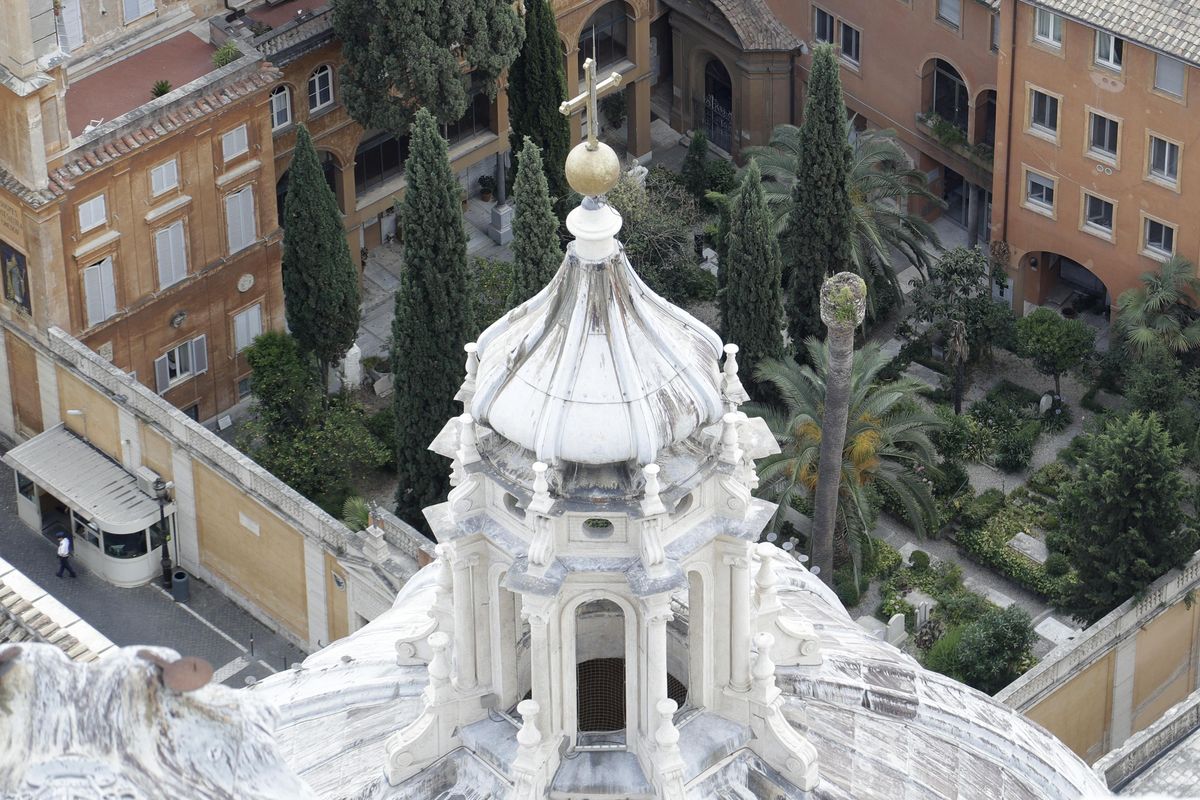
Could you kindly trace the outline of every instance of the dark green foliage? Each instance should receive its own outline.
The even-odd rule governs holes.
[[[991,295],[992,264],[979,251],[966,248],[956,248],[946,252],[930,269],[928,280],[916,280],[909,299],[913,306],[912,319],[927,323],[943,336],[949,339],[952,324],[960,321],[964,326],[969,353],[968,360],[974,362],[989,355],[992,346],[1011,336],[1009,331],[1014,324],[1013,314],[1005,304],[995,302]]]
[[[387,454],[386,459],[381,466],[394,473],[396,469],[396,429],[394,413],[391,408],[384,408],[367,416],[365,422],[367,429],[383,446]]]
[[[515,307],[531,297],[547,285],[560,266],[563,258],[558,232],[559,222],[553,211],[540,151],[531,138],[526,136],[520,155],[514,189],[515,210],[513,223],[514,233],[512,248],[514,263],[511,291],[508,300],[509,307]]]
[[[997,514],[1005,507],[1007,500],[1003,492],[997,488],[990,488],[981,493],[968,504],[961,517],[964,526],[970,528],[980,527]]]
[[[513,264],[504,260],[475,257],[470,264],[471,307],[473,318],[473,338],[477,338],[479,334],[513,307],[510,301],[513,288]]]
[[[923,660],[923,665],[928,669],[954,678],[958,678],[958,647],[962,634],[962,626],[954,626],[947,629],[945,633],[930,647]]]
[[[398,208],[404,244],[405,269],[396,296],[396,310],[392,328],[393,344],[394,403],[398,473],[397,514],[414,526],[427,531],[421,509],[444,499],[449,487],[446,459],[427,449],[448,419],[460,413],[454,398],[463,375],[463,346],[472,330],[465,233],[463,226],[459,188],[450,167],[445,140],[439,135],[433,115],[423,109],[418,112],[412,130],[411,153],[405,167],[407,190]]]
[[[650,169],[644,188],[635,180],[625,175],[608,195],[608,202],[621,214],[623,222],[620,237],[626,253],[639,276],[657,293],[674,303],[681,304],[714,297],[716,280],[712,275],[699,267],[692,231],[699,219],[696,202],[678,182],[664,175],[662,169]]]
[[[789,332],[792,342],[798,345],[810,336],[821,336],[824,332],[820,317],[819,299],[820,287],[826,277],[851,268],[851,203],[847,182],[851,161],[851,151],[847,137],[846,111],[842,96],[838,59],[829,45],[815,47],[799,141],[799,155],[793,192],[793,203],[782,243],[785,279],[789,288]]]
[[[1018,472],[1028,467],[1032,458],[1034,446],[1041,429],[1040,424],[1036,421],[1028,421],[1013,427],[1004,427],[997,432],[996,455],[996,467],[1008,473]]]
[[[852,566],[848,565],[842,567],[835,571],[834,580],[834,590],[844,607],[851,608],[858,605],[860,598],[860,590],[857,584]]]
[[[509,72],[507,93],[511,128],[510,147],[514,154],[522,150],[527,136],[538,146],[544,160],[543,166],[550,196],[553,202],[562,204],[570,194],[564,173],[565,161],[571,146],[569,121],[558,109],[567,96],[561,42],[550,0],[525,0],[525,41]]]
[[[213,52],[211,57],[215,67],[220,68],[226,66],[241,57],[241,54],[233,40],[229,40]]]
[[[954,626],[975,620],[993,608],[992,604],[982,596],[969,591],[960,591],[940,598],[937,606],[933,612],[934,616],[944,621],[947,626]]]
[[[1052,498],[1058,497],[1059,492],[1063,485],[1072,478],[1072,473],[1065,465],[1058,461],[1054,461],[1047,464],[1032,473],[1028,478],[1027,486],[1031,489]]]
[[[862,574],[867,578],[880,577],[887,578],[903,565],[903,559],[897,550],[885,541],[881,539],[871,539],[871,546],[863,548]]]
[[[254,403],[252,417],[246,422],[239,445],[258,463],[304,496],[338,512],[351,480],[384,463],[387,457],[385,447],[369,431],[363,410],[346,395],[334,396],[325,408],[322,402],[323,392],[298,344],[287,333],[264,333],[245,351],[251,368]]]
[[[964,627],[956,649],[958,673],[962,681],[988,694],[994,694],[1017,678],[1030,658],[1036,637],[1029,614],[1023,609],[1014,605],[1002,610],[991,611]]]
[[[698,199],[703,197],[708,183],[707,167],[708,155],[708,143],[705,134],[698,130],[693,132],[688,151],[682,166],[681,173],[684,185],[689,193],[694,197]]]
[[[413,123],[418,109],[427,109],[442,125],[457,121],[467,109],[469,76],[463,72],[460,56],[473,70],[473,75],[494,97],[497,79],[516,59],[524,37],[523,26],[509,0],[333,0],[333,26],[344,60],[340,75],[340,95],[351,116],[363,127],[405,133]]]
[[[953,497],[966,490],[970,490],[970,479],[967,470],[959,461],[943,461],[939,466],[938,470],[933,477],[933,492],[936,499],[944,499]]]
[[[924,551],[919,550],[915,550],[910,554],[909,561],[910,565],[914,571],[919,573],[924,572],[929,569],[930,563],[930,555]]]
[[[726,194],[734,190],[738,184],[737,170],[731,162],[721,157],[707,162],[705,169],[705,194],[711,192]]]
[[[1065,575],[1070,569],[1070,560],[1066,554],[1059,552],[1051,552],[1047,557],[1044,564],[1044,568],[1047,574],[1053,577],[1057,577]]]
[[[302,349],[316,356],[323,382],[327,378],[329,367],[341,360],[356,339],[360,318],[358,273],[347,244],[342,218],[335,196],[325,181],[316,151],[306,127],[301,123],[298,127],[293,160],[288,172],[289,180],[284,209],[284,237],[281,269],[288,327]]]
[[[1142,590],[1171,567],[1182,565],[1195,549],[1196,539],[1179,506],[1188,493],[1180,473],[1181,449],[1172,445],[1156,414],[1131,413],[1127,418],[1110,420],[1102,432],[1092,437],[1075,479],[1064,487],[1059,501],[1063,529],[1072,537],[1071,560],[1079,577],[1063,606],[1081,620],[1091,623]]]
[[[1132,365],[1128,367],[1124,389],[1129,408],[1145,413],[1156,412],[1159,416],[1175,443],[1193,447],[1197,439],[1197,417],[1189,397],[1189,384],[1182,374],[1181,365],[1174,355],[1161,346],[1149,346],[1131,359]]]
[[[152,85],[151,94],[153,98],[157,98],[172,92],[172,87],[170,81],[166,80],[158,80]]]
[[[719,296],[724,340],[739,345],[739,358],[745,376],[753,375],[755,366],[764,358],[782,358],[785,348],[783,337],[784,317],[781,278],[781,259],[762,191],[760,174],[756,162],[751,162],[739,191],[732,201],[725,263],[726,287]],[[756,395],[756,387],[752,385],[747,388]]]
[[[1094,330],[1077,319],[1066,319],[1050,309],[1042,307],[1018,321],[1017,326],[1018,353],[1023,357],[1031,359],[1038,371],[1053,377],[1055,395],[1061,395],[1060,375],[1077,367],[1093,351]]]

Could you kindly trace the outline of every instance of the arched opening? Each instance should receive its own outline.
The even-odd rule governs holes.
[[[969,110],[969,96],[966,82],[955,67],[942,59],[934,59],[926,81],[925,92],[926,110],[935,114],[962,132],[964,139],[968,132]]]
[[[497,590],[495,595],[496,611],[492,621],[494,649],[496,656],[493,679],[499,695],[499,708],[506,709],[511,716],[516,714],[515,706],[522,700],[531,696],[532,677],[531,673],[530,626],[527,620],[523,619],[520,596],[503,586],[507,573],[500,573],[496,579]]]
[[[732,153],[733,109],[733,90],[732,81],[727,70],[720,60],[713,58],[708,61],[704,69],[704,97],[699,115],[704,132],[710,143],[728,153]]]
[[[577,748],[624,745],[627,722],[627,698],[626,627],[629,623],[621,607],[611,600],[599,599],[580,604],[576,610],[576,672]]]
[[[614,0],[595,12],[581,30],[578,42],[578,58],[579,76],[583,77],[583,63],[588,57],[595,60],[598,73],[602,70],[629,59],[631,16],[630,12],[623,0]]]
[[[1107,349],[1107,333],[1113,299],[1103,279],[1088,267],[1067,256],[1049,251],[1035,251],[1025,255],[1021,262],[1026,274],[1024,299],[1031,303],[1053,309],[1068,318],[1080,319],[1097,330],[1097,349]]]
[[[324,178],[326,183],[334,194],[339,209],[344,215],[345,207],[343,199],[341,175],[341,168],[332,152],[320,150],[318,156]],[[284,226],[285,202],[289,184],[290,166],[278,179],[276,186],[277,210],[279,225]]]
[[[707,706],[711,698],[707,697],[708,688],[712,683],[709,671],[709,650],[712,644],[706,640],[705,616],[707,609],[703,576],[694,570],[687,573],[687,594],[688,606],[686,648],[688,663],[688,683],[691,688],[685,699],[689,705],[695,708]],[[685,705],[681,701],[680,708]]]

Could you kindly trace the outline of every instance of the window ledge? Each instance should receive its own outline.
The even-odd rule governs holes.
[[[1147,182],[1171,191],[1175,193],[1180,193],[1180,189],[1178,180],[1173,180],[1150,173],[1144,177]]]
[[[231,170],[216,177],[216,183],[219,188],[222,188],[233,181],[239,178],[256,171],[261,167],[261,160],[255,159],[246,162]]]
[[[144,218],[147,223],[152,223],[162,217],[190,204],[192,199],[190,195],[180,195],[166,203],[152,209],[146,214]]]
[[[121,233],[115,230],[108,230],[102,234],[87,240],[80,244],[73,252],[73,256],[77,259],[86,254],[107,246],[119,240]]]
[[[1089,149],[1085,154],[1092,160],[1109,167],[1119,171],[1119,162],[1117,157],[1106,152]]]
[[[1139,253],[1144,256],[1149,258],[1157,262],[1164,263],[1168,261],[1174,254],[1164,252],[1147,247],[1143,247]]]
[[[1056,145],[1059,143],[1057,133],[1051,132],[1045,129],[1032,125],[1026,128],[1026,133],[1030,135]]]
[[[1115,244],[1114,231],[1095,226],[1089,223],[1085,223],[1081,228],[1082,231],[1090,235],[1107,242]]]
[[[1053,208],[1049,208],[1026,200],[1022,205],[1026,209],[1045,217],[1052,219],[1056,218]]]

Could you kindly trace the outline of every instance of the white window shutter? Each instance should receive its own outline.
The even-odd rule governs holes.
[[[155,0],[139,0],[139,11],[141,16],[153,13],[155,9]]]
[[[201,335],[191,341],[193,374],[198,375],[207,371],[208,365],[208,361],[206,345],[206,335]]]
[[[104,306],[103,320],[113,316],[116,312],[115,284],[112,257],[107,257],[99,264],[102,287],[102,298]]]
[[[244,246],[247,246],[256,239],[256,226],[253,195],[250,187],[246,187],[242,192],[242,205],[243,223],[245,235]]]
[[[156,384],[156,391],[160,394],[164,393],[169,385],[169,375],[167,357],[165,354],[154,361],[154,369]]]
[[[255,338],[262,333],[263,329],[261,305],[257,304],[250,309],[248,325],[249,331],[249,343],[252,343]]]
[[[97,324],[104,319],[100,269],[100,265],[95,265],[84,270],[84,288],[87,322],[88,327]]]

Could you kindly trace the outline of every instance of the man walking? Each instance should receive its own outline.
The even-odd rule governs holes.
[[[56,574],[59,578],[63,577],[64,569],[73,578],[78,577],[70,564],[69,559],[72,554],[72,546],[71,539],[63,533],[59,533],[58,538],[58,543],[57,554],[59,562],[59,568]]]

